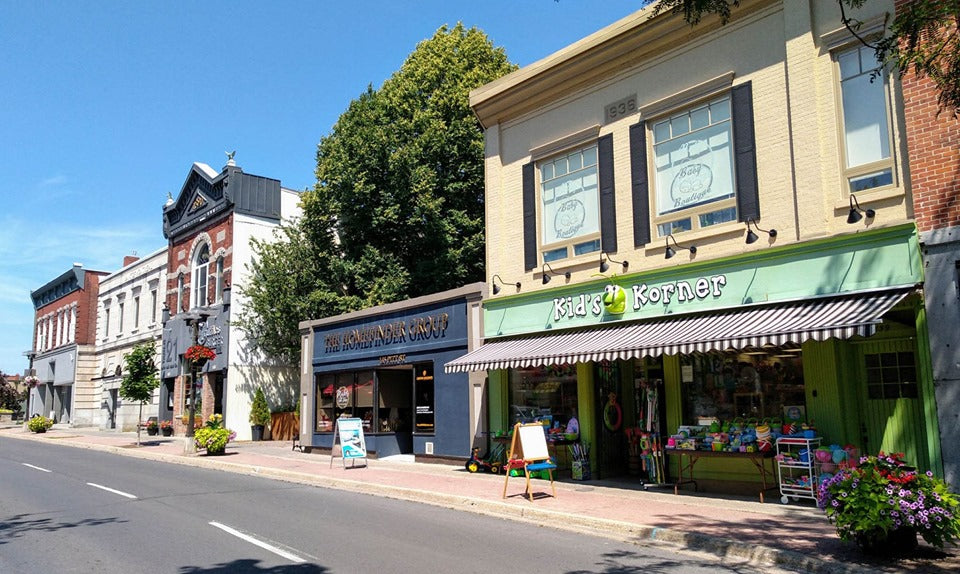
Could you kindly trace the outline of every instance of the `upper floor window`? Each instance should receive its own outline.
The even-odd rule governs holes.
[[[110,333],[110,318],[111,312],[110,308],[105,308],[104,333],[104,337],[108,337]]]
[[[122,334],[124,329],[124,302],[118,302],[118,335]]]
[[[135,296],[133,302],[134,302],[133,311],[133,328],[135,329],[139,328],[140,304],[140,296]]]
[[[891,156],[891,135],[889,127],[887,103],[888,83],[885,73],[877,75],[879,66],[872,49],[862,46],[837,53],[842,109],[842,127],[844,162],[844,174],[848,191],[856,192],[893,185],[893,164]]]
[[[152,289],[151,292],[151,323],[156,323],[157,319],[158,293],[157,289]]]
[[[541,212],[541,251],[544,262],[550,262],[588,253],[600,251],[600,203],[598,179],[598,160],[597,145],[593,144],[539,163]]]
[[[217,303],[222,302],[222,293],[224,286],[224,259],[221,255],[216,262],[216,286],[215,297]]]
[[[192,289],[193,293],[192,298],[192,307],[203,306],[207,304],[208,282],[208,270],[210,259],[209,245],[204,244],[198,250],[194,260],[194,264],[192,280],[193,284]]]
[[[185,289],[185,283],[183,274],[182,273],[178,275],[177,288],[176,313],[177,312],[183,311],[183,297]]]
[[[658,236],[662,237],[673,233],[695,230],[737,219],[734,164],[733,128],[731,117],[731,98],[727,95],[703,103],[698,103],[683,110],[652,122],[652,139],[655,171],[654,218]]]

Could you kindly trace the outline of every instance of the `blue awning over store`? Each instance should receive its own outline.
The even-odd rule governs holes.
[[[445,365],[447,373],[566,364],[606,360],[628,359],[667,354],[736,350],[748,347],[777,346],[789,343],[799,344],[811,339],[818,340],[873,335],[883,316],[914,288],[905,288],[827,297],[779,304],[743,307],[707,314],[677,316],[636,323],[520,338],[500,339],[487,342],[479,348]]]

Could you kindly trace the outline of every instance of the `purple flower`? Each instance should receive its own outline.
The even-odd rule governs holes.
[[[929,477],[933,477],[933,472],[928,470],[925,474]]]

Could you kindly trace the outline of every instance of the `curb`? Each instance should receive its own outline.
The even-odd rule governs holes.
[[[71,436],[56,438],[56,444],[187,466],[194,466],[252,476],[259,476],[294,483],[426,504],[488,516],[525,522],[559,530],[582,532],[635,544],[656,544],[694,553],[706,553],[716,557],[733,559],[754,566],[771,566],[815,574],[873,574],[877,569],[830,562],[797,552],[761,545],[743,543],[728,539],[670,528],[664,528],[535,508],[529,508],[475,498],[352,480],[335,478],[282,469],[191,456],[135,450],[123,447],[71,441]],[[16,439],[42,441],[27,434],[5,436]]]

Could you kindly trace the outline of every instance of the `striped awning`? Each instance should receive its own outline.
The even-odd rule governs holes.
[[[447,373],[566,364],[606,360],[626,359],[669,354],[733,350],[790,343],[798,344],[810,339],[819,340],[873,335],[882,316],[910,292],[912,288],[907,288],[829,297],[780,304],[743,307],[707,314],[679,316],[616,326],[529,337],[494,340],[444,366]]]

